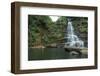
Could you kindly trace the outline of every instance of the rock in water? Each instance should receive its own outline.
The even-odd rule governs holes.
[[[71,51],[70,54],[71,55],[79,55],[79,53],[75,51]]]

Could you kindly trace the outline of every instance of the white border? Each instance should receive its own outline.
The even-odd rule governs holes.
[[[36,69],[51,68],[65,67],[86,66],[94,65],[94,11],[82,10],[65,9],[61,9],[49,8],[33,7],[21,7],[20,10],[20,18],[21,16],[20,23],[20,45],[21,43],[20,48],[21,46],[20,51],[20,68],[21,70],[30,69]],[[39,15],[50,15],[71,16],[86,17],[88,17],[88,58],[84,59],[72,59],[56,60],[51,60],[35,61],[28,61],[28,14]]]

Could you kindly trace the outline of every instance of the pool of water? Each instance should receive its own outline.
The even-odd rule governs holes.
[[[45,48],[41,49],[37,48],[29,48],[28,51],[28,60],[49,60],[62,59],[74,59],[83,58],[87,58],[87,54],[72,54],[69,52],[65,51],[65,49],[63,48]]]

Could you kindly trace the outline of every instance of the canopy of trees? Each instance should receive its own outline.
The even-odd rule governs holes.
[[[28,46],[31,47],[37,46],[40,45],[45,46],[45,45],[57,42],[57,40],[64,38],[66,29],[68,24],[68,18],[70,18],[73,24],[74,29],[75,33],[76,34],[77,34],[79,38],[81,38],[85,43],[87,47],[87,41],[88,25],[88,18],[84,17],[74,17],[60,16],[57,21],[53,22],[51,18],[50,17],[50,16],[34,15],[28,15]]]

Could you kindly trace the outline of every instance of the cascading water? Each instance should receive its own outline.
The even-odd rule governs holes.
[[[66,40],[65,43],[64,47],[73,47],[77,48],[78,47],[79,48],[84,47],[84,42],[78,38],[78,36],[74,34],[74,29],[72,25],[72,23],[70,19],[68,19],[68,24],[65,36],[64,40],[65,39]]]

